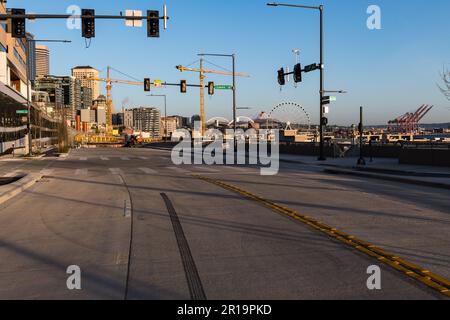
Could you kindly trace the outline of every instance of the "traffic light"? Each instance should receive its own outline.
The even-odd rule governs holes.
[[[11,24],[12,28],[11,33],[13,38],[24,38],[26,35],[26,19],[22,18],[12,18],[11,20]],[[25,9],[11,9],[11,14],[14,15],[25,15],[26,13]]]
[[[327,126],[328,124],[328,118],[324,117],[323,116],[321,123],[322,126]]]
[[[94,38],[95,36],[95,10],[93,9],[82,9],[82,16],[92,16],[92,18],[82,18],[82,37],[89,38]]]
[[[144,81],[144,91],[146,92],[150,92],[151,90],[151,80],[149,78],[145,78]]]
[[[147,12],[147,27],[148,37],[154,37],[158,38],[160,35],[160,30],[159,15],[159,11],[149,10]]]
[[[302,82],[302,68],[300,63],[299,63],[294,66],[293,78],[294,76],[294,82],[297,83]]]
[[[185,80],[181,80],[180,85],[180,92],[182,93],[186,93],[187,91],[187,81]]]
[[[210,95],[214,95],[214,91],[215,87],[214,86],[214,82],[209,82],[208,85],[208,94]]]
[[[282,86],[284,86],[286,83],[285,77],[285,73],[283,68],[282,67],[279,71],[278,69],[278,83]]]

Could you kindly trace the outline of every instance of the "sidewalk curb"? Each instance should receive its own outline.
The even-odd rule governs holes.
[[[39,173],[30,174],[15,182],[5,186],[0,187],[0,205],[15,197],[32,186],[41,179],[43,175]]]
[[[355,170],[337,169],[333,169],[329,168],[324,170],[324,172],[332,174],[340,174],[357,176],[375,179],[388,181],[404,183],[417,185],[436,188],[445,189],[450,190],[450,184],[444,183],[419,180],[404,178],[400,176],[385,175],[363,172]]]
[[[297,160],[292,160],[284,159],[280,158],[280,162],[290,163],[299,164],[305,165],[309,165],[309,163],[304,162]]]
[[[417,177],[427,177],[446,178],[450,178],[450,174],[445,173],[441,172],[437,173],[438,172],[419,172],[403,170],[391,169],[382,168],[378,167],[359,167],[357,166],[353,168],[353,169],[364,172],[377,173],[392,175],[410,176]]]

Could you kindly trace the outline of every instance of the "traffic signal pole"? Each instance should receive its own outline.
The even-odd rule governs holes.
[[[203,69],[203,59],[200,59],[200,71],[199,75],[200,85],[200,112],[201,124],[200,133],[202,138],[205,134],[206,130],[206,123],[205,104],[205,95],[204,91],[205,87],[204,80],[205,82],[205,77]]]
[[[324,5],[319,6],[320,14],[320,145],[319,149],[320,149],[319,161],[325,161],[326,159],[324,149],[324,125],[323,121],[324,115],[324,109],[322,103],[325,91],[324,86]]]

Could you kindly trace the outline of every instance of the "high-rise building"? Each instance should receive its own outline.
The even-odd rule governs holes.
[[[99,76],[99,71],[92,67],[88,66],[79,66],[72,69],[72,75],[81,81],[81,86],[84,87],[90,88],[92,90],[92,94],[93,100],[95,100],[99,97],[100,93],[99,86],[99,82],[97,81],[87,80],[89,78],[98,78]]]
[[[89,109],[91,106],[92,108],[94,98],[93,97],[92,89],[85,87],[81,87],[81,109]]]
[[[49,97],[50,102],[54,108],[61,108],[64,103],[64,94],[62,86],[62,82],[58,79],[54,77],[44,76],[46,77],[40,77],[35,80],[35,90],[42,92],[47,92]]]
[[[124,126],[127,128],[133,128],[134,126],[133,114],[133,110],[125,110],[124,113]]]
[[[28,42],[29,48],[29,53],[28,51],[29,57],[28,59],[29,63],[28,67],[29,71],[29,80],[33,83],[36,78],[36,65],[37,61],[36,50],[36,42],[32,40],[34,40],[34,35],[30,33],[26,33],[26,38],[29,43]]]
[[[40,76],[35,79],[35,90],[39,91],[48,92],[50,101],[56,107],[64,106],[68,120],[75,122],[77,111],[81,109],[81,84],[79,80],[71,76],[48,76]]]
[[[161,117],[159,109],[148,107],[142,107],[138,108],[132,109],[133,115],[133,128],[138,131],[149,133],[151,137],[157,138],[161,137]]]
[[[48,47],[44,45],[36,45],[35,48],[35,63],[36,77],[49,75],[50,73],[50,52]]]
[[[120,127],[124,126],[124,113],[114,113],[112,119],[113,126]]]

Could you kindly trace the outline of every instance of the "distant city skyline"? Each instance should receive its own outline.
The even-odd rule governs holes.
[[[238,71],[249,73],[251,78],[238,80],[238,106],[252,108],[248,110],[240,110],[239,115],[255,117],[260,111],[268,112],[281,101],[291,101],[301,104],[310,114],[312,123],[318,123],[318,73],[305,74],[301,83],[295,89],[291,80],[281,91],[276,81],[276,70],[282,67],[291,67],[295,64],[294,48],[300,48],[300,60],[304,65],[318,62],[318,17],[316,13],[295,9],[266,7],[266,1],[255,0],[243,2],[236,0],[211,4],[211,1],[200,0],[189,3],[177,0],[167,0],[170,19],[168,30],[162,31],[160,40],[146,38],[146,28],[126,28],[123,22],[97,21],[96,34],[88,50],[79,30],[68,30],[65,21],[39,21],[27,23],[27,30],[39,38],[65,39],[74,41],[71,45],[51,44],[51,73],[57,75],[70,75],[73,67],[80,65],[92,65],[104,77],[107,64],[142,81],[146,77],[172,82],[185,79],[192,83],[198,83],[198,76],[174,70],[177,64],[187,65],[198,59],[197,54],[203,52],[236,53]],[[326,76],[326,89],[348,90],[348,94],[338,96],[338,101],[331,105],[330,124],[347,125],[357,123],[359,106],[365,106],[367,125],[382,125],[402,114],[416,109],[423,104],[435,105],[435,109],[423,121],[427,123],[450,122],[450,103],[438,89],[442,67],[450,63],[447,20],[450,4],[447,0],[435,0],[432,7],[425,2],[391,1],[381,0],[376,3],[381,9],[382,30],[369,30],[366,24],[369,1],[336,2],[329,0],[322,2],[325,6]],[[7,7],[26,8],[28,12],[64,13],[70,5],[96,9],[97,13],[118,13],[127,9],[162,9],[163,0],[148,3],[132,0],[110,3],[68,0],[39,2],[28,0],[9,0]],[[191,116],[198,113],[199,90],[189,88],[187,95],[180,94],[178,88],[154,89],[154,92],[168,94],[168,115]],[[160,102],[149,100],[142,88],[114,85],[113,95],[116,112],[122,108],[121,101],[129,101],[126,106],[149,105],[163,107]],[[213,98],[206,97],[207,119],[217,116],[231,118],[231,92],[217,90]],[[231,78],[208,75],[208,80],[221,84],[231,84]],[[213,64],[232,69],[228,59],[208,58]],[[318,1],[301,0],[288,2],[318,5]],[[127,79],[124,75],[115,72],[112,77]],[[208,68],[218,68],[211,64],[205,63]],[[101,83],[100,92],[106,92]]]
[[[36,77],[49,75],[50,73],[50,51],[47,45],[41,45],[37,44],[35,48],[36,56]]]

